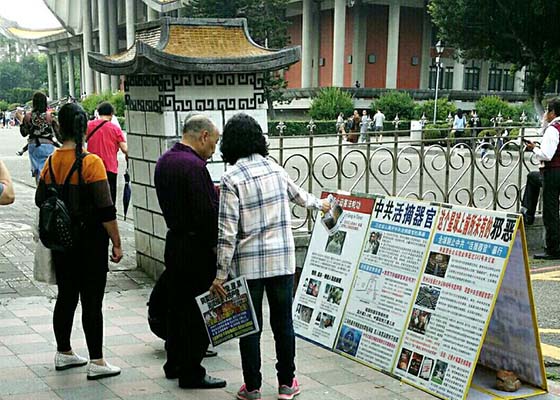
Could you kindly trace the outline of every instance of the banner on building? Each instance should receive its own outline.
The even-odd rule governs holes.
[[[360,246],[360,251],[341,252],[336,260],[332,260],[324,243],[327,237],[325,224],[315,224],[294,305],[294,319],[298,320],[303,306],[310,307],[307,325],[294,321],[298,335],[363,364],[390,374],[403,381],[444,399],[524,398],[544,393],[548,390],[538,334],[529,274],[524,231],[518,215],[390,197],[375,196],[361,212],[372,209],[367,223],[363,224],[364,215],[360,215],[360,228],[354,231],[352,250]],[[331,276],[333,265],[345,265],[338,275],[343,293],[336,309],[330,314],[334,319],[332,325],[337,331],[326,336],[319,335],[323,313],[328,309],[319,302],[308,301],[308,288],[313,277]],[[496,390],[496,370],[511,370],[524,383],[515,393]],[[365,198],[332,193],[324,194],[349,201],[360,201]],[[316,261],[326,257],[323,264]]]

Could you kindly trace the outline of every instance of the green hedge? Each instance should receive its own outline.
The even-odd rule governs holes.
[[[97,107],[101,102],[106,101],[111,103],[115,109],[115,115],[118,117],[124,117],[125,104],[124,101],[124,93],[120,91],[113,94],[113,93],[108,92],[101,94],[93,94],[87,97],[81,101],[82,106],[89,115],[93,115]]]
[[[122,130],[126,131],[126,121],[125,117],[123,117],[117,116],[117,119],[120,125]]]

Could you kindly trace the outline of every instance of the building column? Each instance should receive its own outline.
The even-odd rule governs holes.
[[[430,18],[426,11],[424,13],[423,24],[422,47],[421,58],[420,89],[428,89],[429,84],[429,80],[431,60],[431,54],[432,32]]]
[[[83,21],[83,51],[82,60],[84,67],[84,75],[85,91],[86,95],[94,94],[94,79],[93,72],[89,66],[88,53],[92,51],[92,19],[91,4],[90,0],[81,0],[81,6]]]
[[[182,7],[178,9],[178,17],[180,18],[184,18],[188,17],[187,9],[186,7]]]
[[[48,92],[49,100],[54,100],[54,72],[52,55],[51,55],[47,53],[47,63],[48,85]]]
[[[514,82],[514,92],[518,92],[521,93],[525,91],[524,83],[526,67],[523,67],[520,71],[516,71],[515,73]]]
[[[301,84],[302,88],[308,88],[312,86],[312,75],[313,53],[312,43],[313,39],[312,30],[313,19],[312,10],[313,0],[303,0],[302,30],[302,50],[301,79]]]
[[[134,44],[135,38],[135,32],[136,10],[136,4],[135,0],[126,0],[126,30],[127,48],[130,48]]]
[[[387,48],[386,80],[386,88],[397,89],[398,59],[400,20],[400,3],[395,4],[390,4],[389,7],[388,33]]]
[[[99,93],[98,94],[102,92],[101,87],[101,73],[97,71],[94,71],[94,88],[95,93]],[[100,53],[99,40],[99,38],[95,38],[93,44],[93,51],[97,53]]]
[[[61,55],[59,51],[57,50],[55,57],[56,80],[57,90],[57,99],[60,100],[63,96],[63,79],[62,68]]]
[[[109,55],[109,24],[108,7],[107,0],[97,0],[98,8],[98,21],[99,27],[98,31],[99,39],[99,52],[104,55]],[[100,91],[102,92],[106,92],[111,90],[110,85],[110,76],[106,74],[101,74]]]
[[[68,77],[68,84],[69,96],[75,97],[75,91],[74,70],[74,62],[73,53],[69,46],[67,53],[67,57]]]
[[[118,19],[117,10],[118,12],[117,6],[109,5],[108,10],[108,22],[109,44],[109,52],[108,54],[112,55],[118,52]],[[114,92],[119,90],[119,75],[110,75],[110,91]]]
[[[80,71],[79,70],[80,78],[80,92],[78,97],[81,98],[85,91],[84,72],[83,54],[80,50],[76,55],[78,58],[79,65]]]
[[[459,59],[455,60],[453,70],[453,84],[452,89],[455,90],[463,90],[464,88],[464,73],[465,65],[463,64],[463,60]]]
[[[352,56],[352,81],[353,83],[357,81],[364,87],[365,81],[365,66],[367,46],[367,5],[363,5],[362,3],[357,3],[353,8],[354,31],[353,35]]]
[[[155,10],[148,6],[147,7],[147,20],[150,21],[156,20],[159,19],[159,12]]]
[[[488,92],[489,74],[489,63],[485,61],[482,61],[481,65],[480,74],[480,81],[479,90],[484,92]]]
[[[319,63],[321,56],[320,52],[321,42],[320,38],[321,26],[321,12],[320,3],[316,2],[312,2],[312,32],[311,47],[312,51],[311,86],[314,87],[319,87],[319,73],[320,67]]]
[[[335,0],[334,11],[334,22],[333,45],[332,76],[332,86],[336,86],[340,87],[344,86],[344,71],[345,57],[344,53],[345,47],[345,37],[346,29],[345,31],[346,13],[346,0]]]

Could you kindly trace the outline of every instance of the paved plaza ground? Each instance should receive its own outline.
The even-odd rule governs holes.
[[[55,339],[52,329],[52,316],[57,288],[32,281],[33,251],[34,247],[32,228],[36,212],[33,201],[34,190],[27,180],[19,179],[16,185],[17,199],[15,205],[0,208],[0,400],[31,399],[37,400],[58,399],[96,400],[101,399],[232,399],[242,382],[239,351],[235,340],[218,347],[219,356],[203,361],[210,374],[227,379],[228,385],[225,389],[204,391],[179,389],[176,382],[165,379],[162,368],[165,357],[163,342],[150,333],[146,318],[146,302],[154,282],[142,272],[136,269],[133,226],[129,222],[119,221],[126,256],[121,264],[111,266],[104,305],[105,337],[105,355],[108,361],[123,368],[121,376],[95,381],[86,381],[85,367],[58,372],[54,368]],[[297,344],[297,374],[302,386],[301,400],[358,399],[399,400],[418,400],[435,398],[385,375],[340,356],[298,339]],[[534,282],[540,326],[544,327],[549,365],[554,367],[555,357],[560,360],[560,349],[557,343],[560,324],[556,302],[552,301],[550,296],[557,296],[558,267],[548,267]],[[276,399],[275,356],[272,334],[266,322],[263,335],[263,352],[264,399]],[[80,320],[80,312],[76,316],[73,337],[73,347],[78,353],[87,356]],[[24,176],[28,166],[23,163],[15,172],[15,176]],[[0,131],[0,157],[7,155],[1,136]],[[551,382],[551,392],[560,394],[560,388]],[[552,394],[535,399],[555,399],[560,398]],[[552,303],[548,309],[543,303]]]

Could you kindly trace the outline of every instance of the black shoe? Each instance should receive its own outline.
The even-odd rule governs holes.
[[[547,253],[545,252],[546,253],[536,254],[532,257],[537,260],[537,259],[548,260],[560,260],[560,252]]]
[[[535,216],[533,215],[529,215],[525,212],[523,212],[521,213],[523,218],[524,224],[528,226],[533,225],[535,220]]]
[[[171,366],[166,363],[163,368],[165,375],[166,378],[169,379],[175,379],[179,378],[179,367],[177,366]]]
[[[204,358],[216,357],[219,354],[215,351],[211,350],[206,350],[206,352],[204,356]]]
[[[209,376],[210,375],[204,375],[206,376],[199,381],[195,382],[183,380],[179,377],[179,387],[186,389],[209,389],[222,388],[226,387],[226,381],[222,379]]]

